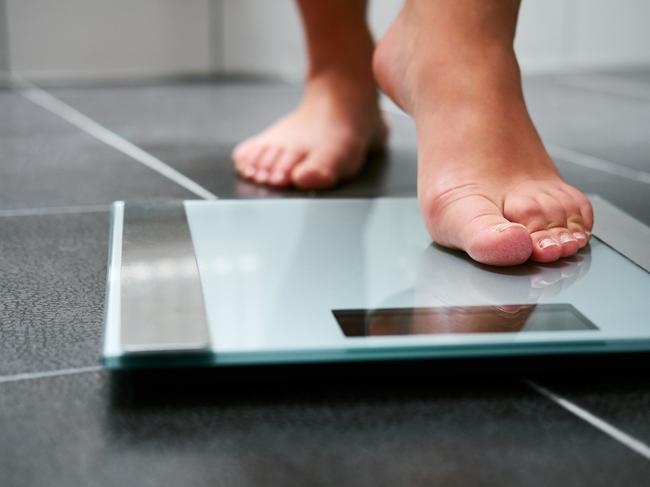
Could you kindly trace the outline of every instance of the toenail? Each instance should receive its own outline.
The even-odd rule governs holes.
[[[524,225],[517,223],[516,223],[507,222],[496,225],[493,229],[498,232],[502,232],[510,228],[518,227],[527,230],[527,229]]]
[[[262,182],[267,180],[269,175],[267,171],[266,170],[262,170],[257,173],[256,178],[257,180],[262,181]]]
[[[247,177],[251,177],[255,174],[255,170],[254,168],[249,166],[250,167],[246,167],[243,171],[243,174]]]
[[[575,237],[568,233],[561,233],[559,237],[560,242],[563,243],[576,242],[576,238]]]
[[[578,240],[586,240],[587,237],[586,236],[583,232],[577,231],[573,233],[573,236]]]
[[[275,172],[271,175],[270,180],[275,183],[281,182],[283,179],[284,175],[282,172],[278,171],[279,172]]]
[[[585,230],[585,232],[584,232],[588,239],[589,238],[590,238],[592,234],[592,232],[591,231]]]
[[[541,249],[545,249],[552,246],[558,246],[558,244],[555,240],[548,238],[544,239],[539,242],[539,246]]]

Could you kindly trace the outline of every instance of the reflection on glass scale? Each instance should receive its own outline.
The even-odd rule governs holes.
[[[411,198],[382,198],[371,200],[288,200],[185,202],[183,206],[116,205],[104,356],[108,366],[139,365],[154,357],[195,356],[210,364],[252,364],[549,353],[650,349],[649,305],[650,283],[647,272],[596,238],[576,256],[546,265],[531,263],[507,269],[478,265],[462,254],[432,244],[421,223],[417,202]],[[186,234],[177,230],[186,225]]]

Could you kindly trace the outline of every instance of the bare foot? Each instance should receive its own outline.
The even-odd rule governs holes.
[[[418,195],[426,226],[434,241],[444,246],[465,250],[475,261],[495,265],[515,265],[530,260],[549,262],[574,254],[588,242],[593,222],[592,206],[583,194],[563,181],[546,151],[527,112],[522,93],[520,76],[510,37],[486,30],[499,30],[511,19],[513,37],[516,18],[504,20],[505,12],[495,12],[495,19],[477,13],[484,5],[498,11],[501,3],[478,0],[477,8],[467,8],[466,2],[420,2],[407,0],[404,8],[375,51],[374,68],[376,78],[385,92],[415,119],[418,139]],[[429,12],[434,5],[446,11]]]
[[[369,150],[381,148],[385,142],[387,130],[379,109],[375,84],[370,74],[364,79],[344,73],[327,72],[311,77],[308,81],[303,100],[298,108],[259,134],[239,144],[233,152],[236,169],[241,176],[257,183],[278,187],[293,185],[302,189],[323,189],[332,187],[340,181],[354,177],[360,171]]]

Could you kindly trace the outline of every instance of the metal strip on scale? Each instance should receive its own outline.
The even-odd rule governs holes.
[[[121,262],[120,307],[120,324],[119,342],[123,353],[172,352],[207,352],[210,347],[210,338],[199,272],[183,202],[162,203],[148,204],[125,204],[124,213]]]

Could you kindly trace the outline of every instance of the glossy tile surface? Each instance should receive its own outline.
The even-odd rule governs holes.
[[[650,371],[640,362],[621,370],[605,371],[592,374],[586,374],[580,377],[573,376],[557,377],[539,377],[540,381],[560,394],[570,398],[612,424],[616,425],[623,431],[641,440],[646,444],[650,444],[650,409],[648,405],[650,401]]]
[[[15,209],[104,204],[109,204],[116,199],[191,198],[192,194],[170,181],[89,135],[56,116],[35,105],[15,92],[0,91],[0,209]]]
[[[253,379],[224,382],[214,375],[173,380],[145,377],[122,381],[97,373],[5,384],[0,399],[0,421],[6,445],[13,445],[0,451],[0,463],[5,485],[47,486],[76,484],[114,486],[136,483],[147,486],[198,485],[424,485],[550,485],[582,485],[588,478],[589,485],[635,484],[650,474],[650,463],[525,387],[503,379],[458,379],[455,383],[438,378],[380,380],[359,382],[350,378],[324,382],[257,382]]]
[[[295,191],[281,191],[260,187],[238,178],[234,172],[230,153],[237,142],[259,131],[292,107],[300,99],[300,87],[274,83],[248,83],[239,85],[225,84],[201,84],[186,86],[160,86],[132,89],[56,90],[57,96],[114,130],[221,197],[281,197],[304,196],[310,193]],[[368,197],[384,195],[414,195],[416,191],[416,153],[412,123],[400,115],[388,115],[393,130],[391,147],[384,153],[372,155],[360,178],[330,191],[318,194],[323,197]]]
[[[102,329],[105,278],[109,230],[109,218],[108,211],[86,213],[0,217],[0,254],[2,258],[0,341],[0,377],[13,375],[94,365],[98,363]]]

